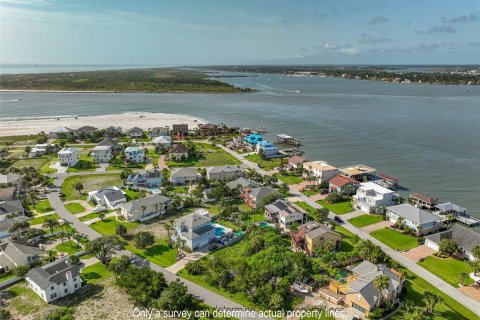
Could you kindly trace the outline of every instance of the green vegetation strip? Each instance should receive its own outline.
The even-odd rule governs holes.
[[[281,161],[279,158],[266,160],[262,159],[262,157],[256,154],[251,154],[246,157],[246,159],[257,164],[264,169],[264,170],[269,171],[281,165]]]
[[[56,250],[59,252],[64,252],[70,255],[83,250],[83,248],[77,245],[74,241],[70,240],[69,242],[68,240],[56,246],[55,249]]]
[[[302,182],[302,180],[300,176],[291,174],[285,175],[276,174],[275,176],[280,180],[288,185],[298,184]]]
[[[394,230],[388,228],[384,228],[370,233],[370,235],[392,248],[396,250],[401,250],[399,251],[408,250],[416,247],[419,245],[416,238],[412,236],[406,235]]]
[[[81,204],[77,203],[69,203],[64,205],[67,210],[73,214],[75,214],[80,213],[85,211],[85,209]]]
[[[366,214],[348,220],[351,224],[357,227],[364,227],[373,224],[383,221],[384,221],[384,217],[381,215],[376,215]]]
[[[115,231],[117,226],[121,224],[125,226],[127,229],[127,231],[132,229],[136,227],[140,223],[136,222],[118,221],[117,221],[115,217],[109,217],[111,218],[106,218],[102,221],[98,221],[90,225],[91,228],[104,235],[115,235]]]
[[[348,213],[354,211],[350,201],[347,201],[330,204],[324,199],[316,202],[318,203],[324,207],[338,215],[340,215]]]
[[[34,225],[43,224],[44,222],[47,218],[51,218],[60,219],[59,215],[55,213],[53,214],[51,214],[43,216],[29,220],[30,224],[30,225]]]
[[[44,213],[48,212],[53,211],[53,209],[48,199],[43,199],[45,200],[38,201],[34,206],[30,206],[29,208],[34,210],[38,213]]]
[[[81,272],[81,277],[86,281],[89,283],[96,283],[101,282],[106,279],[112,276],[112,273],[100,262],[98,262],[90,266],[83,268]]]
[[[167,267],[174,264],[176,262],[177,250],[172,248],[163,240],[158,240],[151,246],[144,250],[139,249],[134,246],[130,244],[126,246],[126,249],[136,254],[145,258],[151,262],[161,267]]]

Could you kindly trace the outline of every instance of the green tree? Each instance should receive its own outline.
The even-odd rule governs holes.
[[[313,213],[314,219],[315,221],[320,223],[324,221],[328,216],[329,212],[329,210],[325,208],[316,208]]]
[[[439,296],[428,290],[423,293],[423,297],[422,301],[425,303],[426,307],[426,312],[432,314],[433,314],[433,312],[435,305],[443,301],[442,297]]]
[[[30,225],[29,221],[19,221],[15,222],[10,226],[8,230],[11,233],[15,233],[16,231],[18,239],[19,238],[21,238],[23,232],[27,230],[30,226]]]
[[[439,252],[443,255],[451,256],[457,252],[458,252],[458,245],[456,242],[456,241],[449,239],[442,239],[439,243]]]
[[[181,282],[179,278],[176,278],[175,281],[170,282],[167,288],[166,287],[160,295],[158,302],[158,308],[165,310],[187,310],[191,309],[194,305],[194,300],[192,295],[188,293],[188,290],[185,284]]]
[[[384,292],[389,286],[389,282],[390,280],[388,276],[384,275],[380,275],[374,278],[374,287],[380,292],[378,302],[377,308],[378,307],[383,303]]]
[[[459,278],[461,286],[465,285],[464,284],[464,281],[468,278],[468,274],[465,272],[460,272],[459,274]]]
[[[0,308],[0,320],[8,320],[12,319],[12,317],[11,313],[7,310],[3,308]]]
[[[44,221],[42,225],[43,228],[48,228],[53,236],[54,230],[54,229],[60,225],[60,224],[57,219],[51,216],[47,216]]]
[[[84,188],[83,184],[79,182],[74,185],[74,189],[80,194],[81,194],[81,192]]]
[[[115,277],[117,277],[127,271],[127,270],[130,265],[130,259],[127,255],[123,255],[119,258],[113,258],[110,262],[108,266],[108,269],[114,273]]]
[[[118,276],[116,282],[119,287],[125,289],[126,291],[134,301],[137,304],[144,307],[153,307],[157,305],[157,301],[163,291],[166,287],[166,282],[163,274],[157,272],[149,268],[138,268],[133,266],[129,266],[126,271]]]
[[[471,261],[469,263],[470,267],[471,267],[473,272],[476,277],[478,272],[479,274],[480,272],[480,261],[479,259],[475,259],[477,260]]]
[[[26,155],[30,154],[30,153],[32,149],[30,146],[26,146],[24,152],[25,150],[25,154],[28,154]]]
[[[125,237],[128,231],[126,227],[122,224],[121,224],[117,225],[117,226],[115,230],[116,235],[117,235],[123,238],[124,237]]]
[[[135,234],[134,237],[135,246],[140,249],[144,249],[154,244],[155,242],[155,238],[152,232],[144,231]]]
[[[19,265],[12,269],[12,273],[17,277],[19,277],[21,278],[25,276],[30,269],[32,267],[28,265]]]
[[[121,179],[123,180],[127,179],[129,175],[133,174],[133,170],[130,168],[125,168],[127,169],[123,169],[120,175]]]
[[[87,243],[86,247],[86,251],[91,254],[98,258],[106,266],[116,252],[123,249],[124,245],[122,241],[118,237],[114,236],[102,236],[91,241]]]
[[[105,213],[104,212],[100,212],[99,215],[100,220],[103,222],[105,217]]]
[[[473,257],[478,260],[480,260],[480,245],[477,245],[473,247],[471,252],[472,252]]]
[[[43,319],[46,320],[74,320],[75,318],[74,314],[75,312],[73,308],[67,307],[59,307],[49,312]]]
[[[80,258],[76,255],[69,255],[68,259],[68,263],[71,267],[72,266],[76,265],[80,263]]]

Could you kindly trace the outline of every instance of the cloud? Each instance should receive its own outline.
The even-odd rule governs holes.
[[[358,42],[362,44],[371,44],[385,42],[389,42],[394,41],[393,39],[381,37],[376,37],[370,36],[365,33],[363,33],[360,38]]]
[[[336,47],[337,46],[333,44],[328,42],[324,42],[326,43],[323,43],[321,47],[324,49],[335,49]]]
[[[466,15],[456,16],[448,18],[444,17],[440,18],[441,22],[446,23],[462,23],[479,21],[480,19],[480,17],[478,13],[472,13],[468,15]]]
[[[432,50],[436,49],[449,47],[453,47],[455,45],[451,42],[443,42],[441,43],[423,43],[419,44],[416,48],[420,50]]]
[[[430,34],[449,33],[456,33],[457,30],[451,26],[447,26],[444,25],[440,26],[434,26],[432,27],[427,31],[426,32],[418,30],[417,29],[416,34]]]
[[[443,42],[439,43],[422,43],[418,45],[414,46],[404,47],[380,48],[376,48],[365,51],[370,54],[374,53],[391,54],[408,54],[422,52],[429,52],[444,48],[454,48],[454,43],[450,42]]]
[[[390,21],[386,18],[387,17],[382,16],[377,16],[371,19],[371,20],[366,23],[369,24],[373,24],[386,23]]]
[[[348,43],[340,46],[332,43],[326,42],[319,46],[318,46],[313,47],[319,49],[319,48],[323,49],[323,51],[330,53],[334,53],[348,55],[357,55],[361,53],[356,46],[352,46],[352,45]]]

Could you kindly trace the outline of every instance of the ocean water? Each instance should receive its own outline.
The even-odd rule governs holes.
[[[331,78],[297,77],[268,74],[241,74],[248,77],[226,78],[221,80],[240,86],[258,89],[258,93],[238,94],[206,94],[74,93],[0,93],[0,118],[13,119],[51,116],[105,114],[146,111],[194,115],[212,122],[253,128],[264,125],[268,130],[267,137],[273,139],[276,134],[285,133],[300,138],[306,157],[312,160],[325,160],[336,166],[362,163],[377,168],[377,172],[382,172],[399,178],[403,189],[400,193],[420,192],[439,197],[441,201],[451,201],[467,208],[473,216],[480,217],[479,199],[480,185],[480,87],[462,86],[399,84]]]

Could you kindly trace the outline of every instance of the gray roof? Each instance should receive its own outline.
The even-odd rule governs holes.
[[[3,252],[9,259],[17,264],[22,261],[21,257],[25,255],[29,256],[34,255],[38,255],[43,251],[33,246],[29,245],[26,241],[22,240],[7,240],[0,244],[0,252],[4,251]]]
[[[197,170],[194,168],[190,168],[186,167],[188,168],[175,168],[171,170],[170,178],[171,177],[186,177],[197,176]]]
[[[127,134],[135,132],[140,132],[140,130],[143,134],[143,129],[138,127],[134,127],[129,129],[126,131]]]
[[[391,211],[407,220],[411,221],[419,225],[443,220],[437,216],[426,211],[406,203],[404,204],[397,205],[395,206],[387,207],[387,211]]]
[[[9,187],[5,188],[1,188],[0,191],[0,200],[11,200],[14,198],[15,188],[16,187]]]
[[[208,167],[207,170],[208,173],[213,173],[230,172],[237,172],[242,171],[239,166],[214,166],[212,167]]]
[[[265,210],[266,209],[270,212],[275,214],[279,213],[285,216],[296,213],[305,213],[305,210],[302,209],[293,203],[290,202],[282,199],[279,199],[272,203],[265,206]]]
[[[252,188],[250,192],[250,194],[251,196],[256,198],[258,202],[261,198],[262,198],[271,193],[276,193],[276,190],[269,186],[262,186],[260,187]]]
[[[24,210],[22,203],[18,200],[7,200],[5,201],[1,201],[0,204],[0,215],[5,215],[19,212]]]
[[[308,222],[304,224],[303,224],[298,227],[298,231],[303,229],[305,233],[305,235],[312,239],[316,238],[326,233],[330,233],[335,234],[341,236],[340,234],[334,231],[329,227],[323,224],[317,222],[311,221]]]
[[[1,174],[0,177],[0,184],[3,184],[14,183],[20,180],[21,179],[21,175],[13,173],[9,173],[5,174]]]
[[[232,189],[236,188],[240,184],[242,188],[246,187],[250,187],[251,188],[260,186],[261,185],[257,182],[252,180],[249,180],[243,177],[241,177],[227,183],[226,186]]]
[[[135,200],[131,202],[120,204],[120,206],[131,212],[133,211],[140,210],[142,206],[149,206],[157,204],[162,204],[169,201],[170,199],[164,196],[157,194],[155,195],[149,196],[141,199]]]
[[[468,227],[458,223],[454,223],[451,228],[445,231],[436,233],[435,234],[427,235],[426,238],[438,244],[442,239],[449,239],[453,240],[460,246],[464,249],[471,252],[474,246],[480,245],[480,233],[473,228]]]
[[[453,203],[449,202],[445,203],[443,203],[435,205],[435,208],[442,212],[454,212],[461,213],[466,212],[466,209]]]
[[[95,193],[95,196],[101,198],[101,197],[105,197],[108,201],[116,201],[121,199],[125,199],[125,196],[121,190],[114,188],[106,188],[100,190]]]
[[[97,146],[107,146],[116,147],[118,146],[118,142],[115,140],[109,137],[107,137],[99,143],[98,144]]]
[[[42,289],[44,290],[50,286],[56,284],[62,283],[66,281],[66,275],[68,271],[72,271],[72,277],[74,278],[80,275],[80,271],[83,265],[81,264],[71,266],[67,264],[66,260],[58,260],[53,263],[46,265],[42,267],[37,267],[30,270],[25,276],[29,278],[35,283]]]
[[[191,228],[192,228],[211,222],[211,220],[209,217],[201,215],[197,213],[193,213],[179,218],[174,222],[177,224],[181,224],[183,223],[186,227]]]

